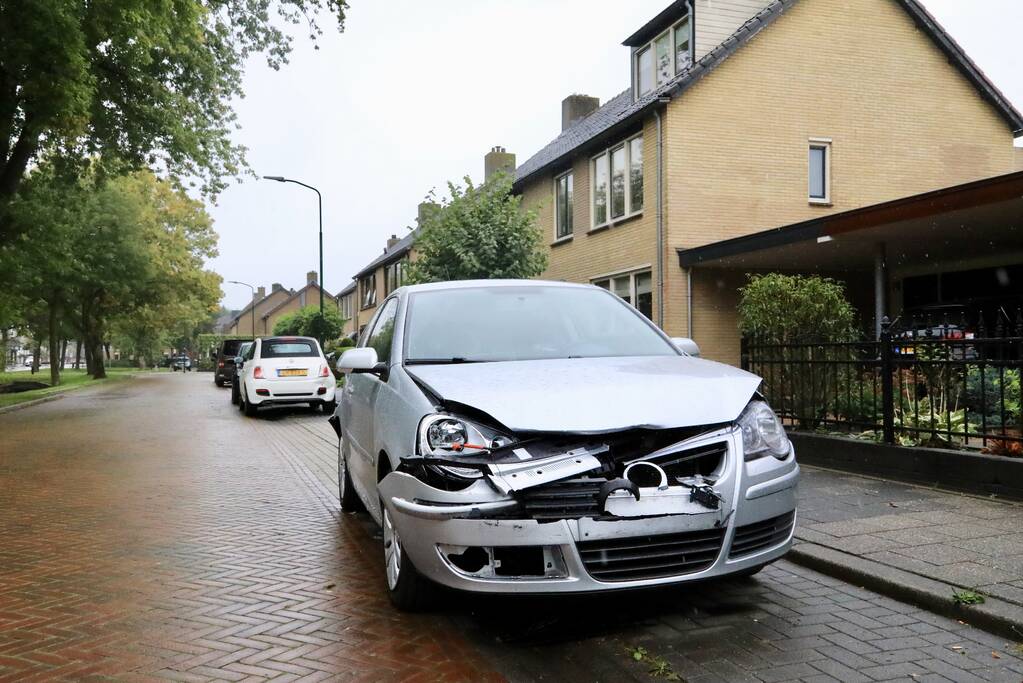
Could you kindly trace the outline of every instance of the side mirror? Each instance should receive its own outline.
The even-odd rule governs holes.
[[[679,337],[671,339],[675,346],[686,355],[694,357],[700,357],[700,350],[696,342],[689,338]]]
[[[387,368],[386,364],[378,361],[376,350],[370,346],[346,350],[337,361],[336,367],[339,372],[368,373],[382,375],[386,373]]]
[[[235,364],[235,365],[240,367],[243,363],[244,361],[242,356],[235,356],[233,360]]]
[[[210,353],[210,359],[216,361],[218,356],[218,351],[214,350],[213,349]]]

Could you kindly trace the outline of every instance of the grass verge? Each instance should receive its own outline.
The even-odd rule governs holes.
[[[12,394],[0,394],[0,408],[6,407],[90,386],[96,386],[108,382],[123,380],[133,375],[153,371],[142,371],[131,368],[107,368],[108,377],[104,380],[94,380],[83,370],[66,369],[61,372],[61,385]],[[49,384],[49,368],[44,368],[34,375],[28,372],[0,372],[0,384],[16,381],[37,381]]]

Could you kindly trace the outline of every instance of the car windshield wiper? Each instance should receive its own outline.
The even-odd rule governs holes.
[[[462,357],[449,357],[447,358],[423,358],[407,359],[405,362],[406,365],[433,364],[452,364],[475,363],[488,362],[490,361],[475,359],[470,359]]]

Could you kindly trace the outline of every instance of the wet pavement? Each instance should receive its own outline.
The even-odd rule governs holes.
[[[665,590],[552,599],[513,599],[445,593],[433,614],[411,616],[394,612],[385,597],[378,531],[365,515],[339,515],[336,498],[335,440],[322,415],[298,408],[248,420],[230,405],[227,389],[216,389],[209,374],[146,376],[103,389],[74,392],[63,399],[0,417],[0,680],[302,680],[817,681],[1023,681],[1023,655],[1013,643],[782,561],[752,579]]]

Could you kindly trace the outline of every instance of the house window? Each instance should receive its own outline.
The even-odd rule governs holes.
[[[373,307],[376,303],[376,279],[375,273],[360,279],[360,300],[362,309]]]
[[[573,190],[574,180],[572,171],[559,176],[555,181],[556,185],[556,206],[555,210],[556,226],[556,240],[573,235]]]
[[[403,281],[405,264],[404,260],[400,260],[386,266],[384,270],[385,280],[385,296],[389,294],[402,285]]]
[[[830,159],[831,145],[830,140],[816,139],[810,141],[808,161],[808,194],[810,203],[830,204]]]
[[[344,319],[349,320],[352,318],[352,294],[341,297],[340,304],[340,308],[341,314]]]
[[[662,85],[689,67],[692,62],[692,44],[691,25],[688,15],[672,27],[655,38],[648,44],[634,51],[634,74],[635,96],[640,97],[649,93],[656,87]]]
[[[650,92],[653,88],[654,81],[653,68],[653,51],[649,46],[636,53],[636,86],[638,95],[642,96]]]
[[[653,309],[652,304],[652,275],[650,271],[641,271],[608,277],[592,281],[595,285],[609,290],[633,306],[648,318],[652,320]]]
[[[643,204],[642,135],[630,139],[593,157],[592,162],[592,173],[594,180],[592,200],[592,228],[602,227],[612,220],[616,220],[641,212]]]

